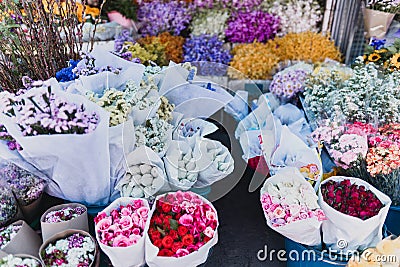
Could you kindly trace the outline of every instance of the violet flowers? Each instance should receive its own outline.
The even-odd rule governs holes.
[[[157,1],[146,2],[142,4],[139,9],[137,14],[139,23],[143,25],[139,31],[144,35],[156,35],[163,32],[170,32],[175,35],[179,35],[182,31],[186,29],[190,22],[192,17],[192,5],[187,6],[184,2],[175,0],[164,2],[155,0]]]
[[[264,42],[270,39],[274,38],[279,28],[279,24],[280,18],[268,13],[260,11],[252,11],[250,12],[239,12],[234,15],[229,19],[228,23],[228,27],[225,32],[225,34],[228,40],[235,43],[250,43],[256,40],[260,42]]]
[[[79,206],[74,208],[70,207],[63,208],[59,210],[51,211],[49,212],[45,215],[44,222],[49,223],[57,223],[71,220],[85,213],[86,209],[82,207]]]

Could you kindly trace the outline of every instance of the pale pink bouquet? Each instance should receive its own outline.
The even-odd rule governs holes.
[[[108,207],[94,218],[95,224],[96,237],[99,242],[100,247],[109,258],[114,266],[141,266],[144,262],[144,234],[148,228],[149,214],[150,209],[147,200],[124,197],[116,200]]]

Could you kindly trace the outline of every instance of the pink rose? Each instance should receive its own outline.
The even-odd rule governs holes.
[[[128,237],[122,235],[115,237],[115,239],[113,241],[113,247],[128,247],[130,245],[130,241]]]
[[[104,218],[97,223],[97,229],[103,232],[104,231],[108,231],[108,230],[110,227],[112,223],[112,218],[110,217],[106,217]]]
[[[203,233],[210,238],[212,238],[214,235],[214,231],[211,227],[207,227],[204,231]]]
[[[133,234],[129,236],[129,241],[130,245],[136,244],[139,240],[141,237],[142,236],[138,235]]]
[[[142,200],[136,199],[138,200],[134,200],[132,204],[132,205],[135,210],[140,208],[140,207],[144,206],[143,200]]]
[[[263,194],[261,198],[261,202],[264,204],[268,205],[272,204],[272,200],[269,194]]]
[[[188,201],[191,201],[194,196],[194,194],[190,192],[186,191],[188,192],[184,192],[183,194],[183,198]]]
[[[175,197],[171,194],[169,194],[165,196],[165,201],[166,203],[170,203],[170,204],[174,203],[175,199]]]
[[[146,207],[142,207],[136,210],[136,211],[140,218],[145,219],[149,218],[148,217],[148,215],[149,209]]]
[[[198,250],[199,249],[197,245],[189,245],[188,247],[187,245],[187,250],[191,253]]]
[[[217,220],[217,216],[215,212],[210,210],[206,211],[206,218],[209,220]]]
[[[131,231],[132,234],[135,235],[139,235],[140,237],[140,232],[142,231],[138,228],[133,228]]]
[[[198,205],[199,206],[203,204],[203,201],[199,198],[193,198],[191,202],[195,205]]]
[[[184,199],[183,194],[181,191],[179,191],[175,193],[175,197],[178,203],[181,203],[183,200]]]
[[[304,212],[300,213],[299,216],[300,220],[304,220],[309,218],[308,213]]]
[[[101,235],[101,242],[105,244],[107,244],[114,236],[114,234],[109,232],[102,232]]]
[[[181,205],[182,207],[187,213],[192,214],[195,212],[196,208],[196,206],[192,204],[193,203],[187,201],[183,201]]]
[[[111,211],[111,215],[114,220],[120,219],[119,218],[120,215],[118,211],[114,209],[114,210]]]
[[[129,216],[122,216],[120,220],[119,225],[121,229],[122,230],[126,230],[132,227],[133,226],[133,222],[131,217]]]
[[[131,211],[129,208],[125,207],[121,209],[121,214],[124,216],[130,216],[132,212]]]
[[[135,225],[139,225],[139,224],[141,220],[141,219],[138,213],[136,212],[132,214],[131,217],[132,220]]]
[[[319,221],[322,221],[327,219],[324,213],[321,209],[318,209],[314,211],[314,213],[317,217]]]
[[[176,252],[176,257],[182,257],[188,255],[190,253],[189,250],[185,249],[178,249]]]
[[[197,233],[201,233],[202,232],[206,229],[206,225],[202,222],[200,221],[196,221],[195,224],[195,228]]]
[[[193,217],[191,215],[187,214],[183,215],[182,215],[179,220],[179,223],[184,226],[191,226],[193,223]]]
[[[178,205],[174,205],[172,208],[172,212],[178,213],[182,210],[181,209]]]

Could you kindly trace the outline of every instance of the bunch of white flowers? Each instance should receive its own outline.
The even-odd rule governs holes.
[[[157,153],[159,153],[165,150],[168,140],[172,138],[172,132],[173,126],[164,120],[159,118],[157,116],[147,120],[144,126],[140,125],[135,128],[136,142],[137,147],[144,145],[150,148]],[[168,136],[171,135],[171,137]]]
[[[321,9],[317,1],[297,0],[293,0],[286,4],[283,4],[279,1],[275,1],[269,12],[276,15],[280,18],[280,31],[278,32],[278,36],[283,36],[289,33],[296,33],[308,31],[317,32],[318,30],[318,24],[322,18]]]
[[[110,119],[109,126],[115,126],[124,123],[128,118],[129,113],[131,110],[131,106],[126,100],[126,92],[119,91],[114,88],[110,88],[105,90],[102,96],[100,96],[92,92],[88,92],[87,96],[90,100],[106,110],[111,113],[110,115]]]
[[[150,106],[157,102],[159,98],[158,93],[158,88],[153,79],[149,77],[146,82],[142,81],[139,86],[133,81],[128,81],[126,84],[126,90],[125,88],[126,96],[126,100],[135,108],[141,110],[147,109]]]
[[[228,10],[209,9],[205,11],[197,14],[195,18],[193,19],[190,27],[193,35],[198,36],[203,34],[212,35],[217,35],[221,39],[225,38],[225,30],[227,26],[227,21],[230,15]]]
[[[0,260],[0,266],[5,267],[13,267],[17,266],[30,267],[38,267],[42,266],[40,262],[37,259],[24,257],[15,256],[10,254]]]
[[[161,103],[159,109],[157,110],[157,114],[159,118],[169,122],[170,121],[172,121],[173,117],[172,112],[174,111],[175,107],[175,105],[174,104],[170,104],[168,99],[164,96],[162,96],[160,97]]]

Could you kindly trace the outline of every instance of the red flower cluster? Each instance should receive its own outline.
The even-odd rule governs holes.
[[[156,201],[156,208],[151,219],[148,233],[153,245],[159,248],[158,256],[173,257],[181,257],[189,254],[197,250],[213,238],[218,223],[216,212],[211,206],[205,203],[195,194],[191,192],[179,192],[174,193],[170,193]]]
[[[325,202],[336,210],[342,213],[365,220],[377,215],[383,206],[382,202],[378,199],[372,191],[368,190],[363,186],[359,186],[355,184],[351,184],[350,180],[347,179],[340,182],[335,181],[331,180],[321,185],[321,191],[323,198]]]

